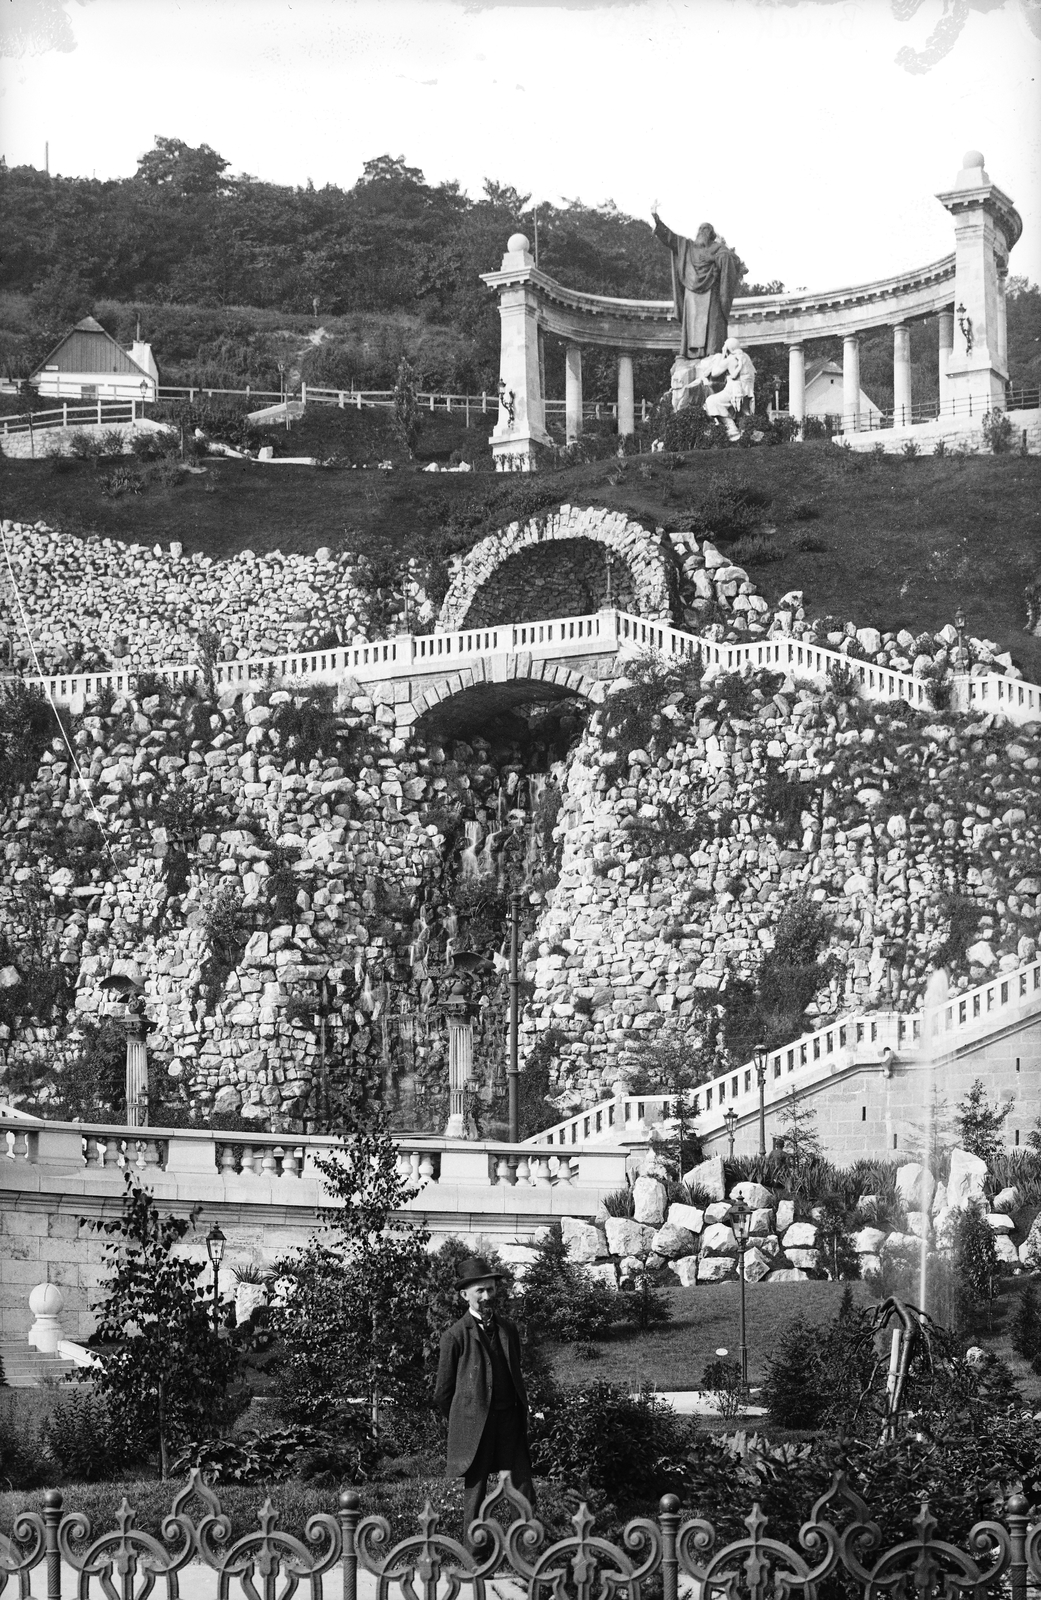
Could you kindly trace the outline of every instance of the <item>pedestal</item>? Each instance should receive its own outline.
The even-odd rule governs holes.
[[[497,470],[531,470],[535,467],[537,448],[552,449],[552,442],[545,428],[544,399],[542,391],[538,291],[527,275],[534,264],[526,236],[518,234],[511,236],[502,263],[501,274],[517,272],[517,282],[499,284],[499,306],[501,325],[499,411],[497,422],[490,441]]]
[[[449,1118],[444,1131],[446,1138],[464,1139],[467,1135],[465,1113],[465,1087],[472,1074],[472,1022],[467,1018],[448,1015],[449,1064]]]

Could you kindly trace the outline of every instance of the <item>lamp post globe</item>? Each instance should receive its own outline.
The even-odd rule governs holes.
[[[213,1270],[213,1319],[215,1332],[219,1326],[219,1272],[225,1249],[226,1236],[215,1221],[205,1238],[207,1254]]]

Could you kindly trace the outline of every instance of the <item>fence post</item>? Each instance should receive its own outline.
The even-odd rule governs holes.
[[[429,397],[429,409],[432,414],[435,409],[435,397],[432,392]]]
[[[482,404],[481,405],[482,414],[487,414],[487,393],[482,390],[481,400]]]
[[[357,391],[356,396],[356,409],[360,412],[362,408],[362,398],[361,391]]]
[[[340,409],[345,409],[345,398],[344,391],[340,390],[338,393],[338,405]]]
[[[102,426],[102,403],[99,397],[97,404],[97,425]]]
[[[339,1495],[339,1515],[342,1537],[343,1600],[357,1600],[357,1560],[356,1531],[360,1516],[360,1497],[356,1491],[346,1490]]]
[[[68,427],[68,405],[67,401],[63,401],[62,408],[62,427]]]
[[[467,429],[469,429],[470,423],[470,398],[468,392],[465,398],[465,425]]]
[[[301,403],[306,406],[307,402],[307,383],[303,381],[301,383]]]
[[[679,1514],[679,1498],[671,1493],[662,1497],[659,1506],[659,1521],[662,1533],[662,1548],[661,1566],[663,1593],[663,1600],[677,1600],[678,1587],[677,1534],[680,1519]]]
[[[61,1566],[58,1539],[58,1529],[62,1513],[63,1498],[60,1490],[52,1489],[45,1492],[43,1513],[46,1571],[47,1600],[61,1600]]]
[[[1028,1505],[1025,1497],[1015,1493],[1007,1500],[1005,1509],[1011,1540],[1010,1585],[1012,1600],[1026,1600],[1027,1586],[1026,1542],[1028,1519]]]

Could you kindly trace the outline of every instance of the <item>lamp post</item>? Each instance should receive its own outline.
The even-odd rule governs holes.
[[[758,1086],[759,1102],[759,1154],[764,1157],[766,1153],[765,1096],[765,1087],[768,1058],[768,1052],[765,1044],[759,1043],[754,1046],[753,1056]]]
[[[207,1254],[213,1269],[213,1320],[215,1333],[219,1327],[219,1272],[227,1238],[215,1222],[205,1238]]]
[[[734,1141],[738,1117],[735,1109],[731,1107],[726,1112],[723,1118],[727,1133],[729,1145],[728,1157],[732,1162],[734,1153]]]
[[[514,891],[510,896],[511,930],[509,981],[510,1008],[509,1017],[508,1108],[509,1139],[511,1143],[519,1142],[519,924],[522,895],[520,891]]]
[[[738,1272],[740,1296],[739,1303],[739,1353],[742,1401],[747,1401],[748,1393],[748,1364],[746,1334],[746,1296],[744,1262],[745,1239],[748,1216],[747,1210],[743,1202],[738,1202],[734,1230],[738,1243]]]
[[[963,609],[959,606],[955,614],[954,622],[957,630],[958,642],[957,648],[958,652],[958,665],[963,664],[964,650],[963,636],[966,624],[966,617]]]

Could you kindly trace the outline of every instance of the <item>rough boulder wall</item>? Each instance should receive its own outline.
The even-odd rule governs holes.
[[[511,741],[443,747],[396,739],[368,697],[357,694],[339,714],[322,698],[267,686],[239,700],[168,694],[110,701],[81,719],[72,734],[83,784],[59,741],[46,751],[31,780],[0,800],[0,821],[7,844],[0,868],[4,1090],[53,1113],[62,1102],[62,1072],[77,1056],[69,1022],[92,1023],[113,1010],[105,980],[118,972],[136,977],[144,986],[154,1090],[153,1122],[217,1113],[286,1132],[327,1115],[315,1019],[321,978],[331,983],[327,1062],[332,1098],[381,1081],[406,1125],[439,1127],[446,1113],[445,1053],[438,1009],[450,941],[480,958],[472,998],[481,1005],[476,1055],[489,1081],[502,1071],[504,985],[490,954],[502,944],[504,861],[539,862],[532,834],[533,788]],[[51,1004],[41,1009],[25,976],[61,976]]]
[[[705,1011],[744,983],[750,999],[784,911],[797,901],[820,909],[827,921],[828,976],[807,1011],[805,1029],[853,1007],[920,1005],[928,971],[941,960],[961,990],[1033,957],[1041,918],[1041,737],[979,719],[827,698],[774,678],[683,684],[664,672],[650,713],[645,690],[617,680],[569,762],[558,832],[562,852],[559,881],[529,953],[536,985],[522,1025],[525,1054],[551,1029],[560,1033],[554,1088],[562,1108],[591,1103],[616,1081],[634,1043],[671,1028],[698,1033]]]

